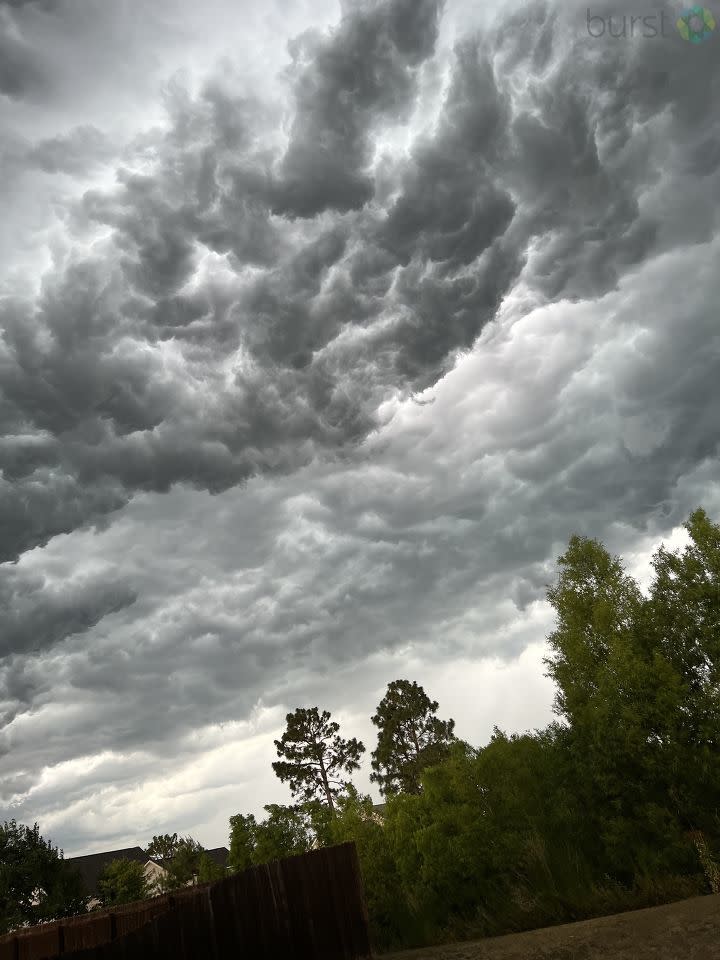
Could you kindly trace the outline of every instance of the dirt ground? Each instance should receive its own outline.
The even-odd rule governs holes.
[[[668,905],[522,933],[476,941],[382,955],[381,960],[601,960],[720,960],[720,895],[694,898]]]

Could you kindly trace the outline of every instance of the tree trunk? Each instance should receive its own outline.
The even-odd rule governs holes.
[[[415,787],[417,794],[421,793],[420,774],[420,750],[415,723],[411,724],[410,730],[413,743],[416,751],[415,755],[416,779]]]
[[[332,815],[334,815],[334,806],[326,770],[322,756],[320,758],[320,771],[327,802]]]

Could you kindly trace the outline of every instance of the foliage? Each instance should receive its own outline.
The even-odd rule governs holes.
[[[435,715],[439,704],[430,700],[422,686],[407,680],[392,681],[371,720],[379,730],[377,747],[373,753],[371,781],[379,783],[382,794],[386,796],[396,792],[417,793],[421,790],[421,774],[424,769],[438,763],[448,755],[449,747],[454,738],[454,720],[442,721]]]
[[[330,811],[334,811],[335,799],[347,786],[348,782],[341,774],[350,773],[359,768],[359,757],[365,750],[364,745],[354,738],[346,740],[339,736],[339,725],[331,720],[331,714],[324,710],[321,715],[317,706],[309,709],[300,708],[286,717],[287,727],[280,740],[275,742],[278,757],[285,758],[272,764],[273,770],[282,782],[288,782],[293,796],[305,802],[319,800],[327,804]]]
[[[214,861],[204,850],[200,855],[197,879],[200,884],[217,881],[223,879],[226,875],[226,871],[224,867]]]
[[[60,851],[40,835],[38,823],[31,827],[17,823],[14,819],[0,826],[0,935],[22,926],[31,925],[83,912],[89,899],[80,875],[69,867]]]
[[[627,886],[645,877],[664,873],[686,875],[698,863],[689,832],[699,829],[717,837],[717,812],[720,808],[720,752],[717,747],[720,712],[717,626],[720,622],[720,531],[702,511],[695,511],[686,526],[692,541],[682,555],[660,548],[653,559],[655,575],[648,599],[599,543],[574,536],[560,562],[562,569],[558,584],[547,594],[557,613],[557,628],[549,639],[554,655],[548,660],[549,672],[558,685],[557,709],[569,723],[571,748],[575,758],[575,784],[603,849],[604,871]]]
[[[317,844],[315,816],[320,808],[327,810],[324,804],[312,804],[288,806],[269,804],[264,807],[267,816],[259,824],[253,815],[236,815],[230,818],[230,846],[229,867],[233,873],[270,861],[307,852]]]
[[[254,864],[266,863],[276,859],[308,852],[313,846],[312,826],[308,812],[300,806],[286,806],[271,804],[264,807],[268,816],[257,826],[253,859]]]
[[[556,684],[558,721],[539,732],[508,736],[496,729],[490,742],[480,751],[448,737],[437,758],[403,777],[413,738],[399,739],[394,770],[390,735],[392,709],[378,709],[379,733],[374,769],[388,799],[382,825],[373,823],[371,803],[348,790],[331,825],[332,840],[354,839],[358,845],[376,948],[411,947],[445,940],[501,933],[657,904],[717,888],[720,828],[720,528],[698,510],[687,521],[690,544],[682,553],[659,549],[653,560],[655,576],[647,595],[598,541],[575,536],[560,559],[558,580],[547,592],[557,618],[546,665]]]
[[[153,885],[155,892],[164,894],[181,888],[189,884],[199,873],[201,855],[204,851],[202,846],[190,836],[180,838],[176,833],[154,836],[146,851],[149,859],[157,860],[166,872],[156,878]]]
[[[298,802],[290,806],[267,804],[264,819],[238,814],[230,819],[230,871],[353,839],[358,849],[375,948],[382,950],[513,931],[651,905],[720,888],[720,528],[698,509],[686,523],[690,543],[683,551],[658,550],[653,559],[654,578],[646,594],[599,541],[573,535],[559,561],[558,579],[547,591],[556,618],[545,666],[556,685],[556,720],[544,730],[509,735],[496,728],[489,742],[479,750],[454,736],[454,723],[436,718],[438,706],[415,681],[392,681],[372,720],[379,731],[372,776],[387,799],[382,816],[349,780],[365,749],[358,740],[344,740],[327,710],[299,709],[287,716],[287,729],[275,746],[280,760],[272,766]],[[32,829],[10,822],[0,829],[0,931],[83,910],[85,901],[61,856]],[[223,873],[192,838],[168,834],[154,837],[147,851],[168,869],[170,889],[197,875],[202,882]],[[109,903],[137,898],[140,864],[115,863],[107,870],[102,886]]]
[[[339,799],[336,814],[331,821],[328,842],[334,844],[354,841],[357,848],[370,920],[372,937],[378,949],[393,946],[402,946],[411,941],[417,922],[407,900],[406,892],[402,887],[395,857],[388,843],[383,819],[373,809],[372,798],[359,794],[351,785],[346,795]]]
[[[653,771],[660,790],[671,797],[675,814],[689,830],[701,830],[708,836],[717,836],[720,807],[720,528],[711,522],[703,510],[696,510],[685,525],[691,541],[682,552],[671,553],[661,547],[653,560],[654,578],[647,607],[644,641],[656,664],[662,667],[662,675],[657,684],[656,761]]]
[[[144,871],[144,865],[139,862],[123,858],[111,861],[104,869],[98,881],[99,891],[99,898],[104,906],[109,906],[139,901],[145,899],[151,894]]]
[[[709,850],[704,836],[701,831],[693,831],[691,838],[697,851],[710,892],[714,894],[720,894],[720,868]]]
[[[228,867],[230,873],[238,873],[253,865],[253,855],[256,843],[257,822],[253,814],[247,815],[238,814],[230,817],[230,833]]]
[[[171,834],[155,835],[147,846],[146,851],[148,858],[160,862],[164,861],[169,862],[175,855],[179,849],[180,841],[177,833]]]

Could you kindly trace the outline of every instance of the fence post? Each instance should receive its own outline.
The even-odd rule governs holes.
[[[111,912],[109,916],[110,922],[110,940],[113,941],[117,938],[117,916],[115,912]]]
[[[209,923],[209,931],[208,929],[209,938],[212,948],[212,955],[214,960],[218,960],[218,951],[217,936],[212,898],[211,894],[212,886],[206,888],[205,894],[207,898]]]
[[[62,955],[65,951],[65,928],[61,923],[58,928],[58,954]]]
[[[16,935],[13,940],[13,945],[14,949],[13,950],[14,960],[19,960],[19,940]]]

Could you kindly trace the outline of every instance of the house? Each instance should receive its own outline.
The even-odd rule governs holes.
[[[154,896],[157,891],[157,881],[167,872],[159,859],[150,858],[140,846],[70,858],[66,858],[65,862],[78,870],[83,880],[87,891],[92,897],[88,905],[89,910],[100,904],[98,897],[100,876],[107,865],[115,859],[126,859],[143,864],[145,877]],[[224,846],[205,851],[209,858],[222,867],[226,866],[230,851]],[[194,878],[188,885],[196,883]]]

